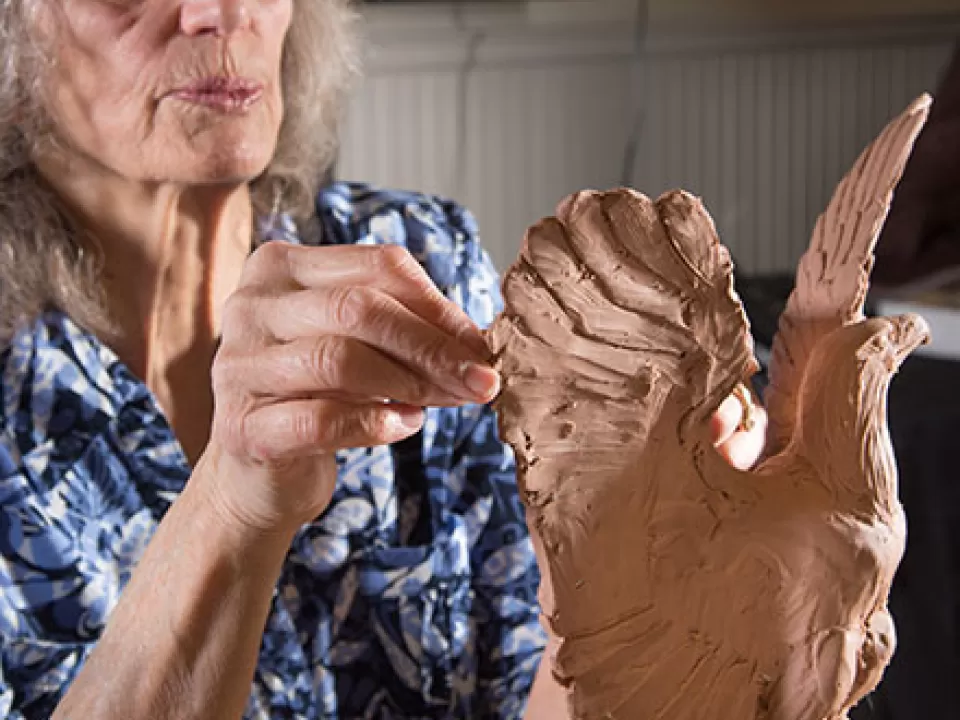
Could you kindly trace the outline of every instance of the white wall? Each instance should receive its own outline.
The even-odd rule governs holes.
[[[791,269],[835,182],[885,121],[920,92],[932,89],[960,27],[960,18],[939,15],[890,21],[809,23],[771,15],[761,30],[745,9],[754,0],[733,0],[724,26],[676,23],[661,13],[642,67],[634,63],[635,39],[626,5],[599,3],[593,16],[542,13],[534,18],[519,6],[456,12],[443,9],[371,11],[369,71],[352,107],[343,148],[340,176],[454,196],[476,211],[487,246],[502,269],[514,258],[526,226],[550,212],[563,195],[584,187],[617,186],[636,99],[644,108],[643,144],[631,183],[650,195],[678,185],[702,195],[717,220],[721,234],[746,272]]]

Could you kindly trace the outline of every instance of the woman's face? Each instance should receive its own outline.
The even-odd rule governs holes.
[[[47,97],[50,110],[59,130],[79,153],[125,177],[146,182],[227,183],[250,181],[264,170],[273,154],[283,113],[280,73],[282,47],[291,19],[293,0],[59,0],[42,25],[51,29],[56,62]]]

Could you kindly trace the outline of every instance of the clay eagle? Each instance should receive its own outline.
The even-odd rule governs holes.
[[[542,572],[541,602],[553,673],[566,688],[573,718],[639,720],[821,720],[845,717],[848,709],[875,686],[895,647],[894,629],[885,604],[903,550],[906,525],[896,492],[896,466],[886,428],[887,385],[903,358],[927,337],[925,324],[916,316],[865,319],[863,306],[874,246],[911,148],[927,116],[930,100],[923,97],[887,127],[843,181],[816,227],[776,338],[767,407],[772,418],[767,453],[750,473],[732,469],[713,449],[708,420],[721,401],[757,369],[746,317],[733,289],[731,260],[701,202],[685,192],[669,192],[654,202],[633,190],[576,193],[528,232],[520,257],[503,279],[506,308],[487,335],[505,388],[496,403],[502,436],[516,451],[520,489]]]

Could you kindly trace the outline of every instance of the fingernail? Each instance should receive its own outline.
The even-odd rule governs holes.
[[[499,374],[492,368],[473,363],[466,363],[463,372],[463,382],[473,395],[482,400],[487,400],[495,396],[499,390],[500,381]]]
[[[410,407],[408,408],[397,408],[390,416],[390,422],[395,425],[397,429],[404,432],[419,429],[423,421],[423,412],[417,408]]]

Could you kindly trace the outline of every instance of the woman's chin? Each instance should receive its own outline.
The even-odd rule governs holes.
[[[192,175],[185,178],[186,182],[200,184],[239,184],[251,182],[265,171],[269,163],[269,157],[252,159],[222,158],[213,159],[196,167]]]
[[[272,157],[272,153],[266,152],[250,153],[235,148],[233,152],[221,150],[196,159],[178,170],[171,169],[167,177],[189,184],[240,184],[252,181],[265,171]]]
[[[168,143],[154,142],[142,156],[144,162],[139,173],[134,166],[132,175],[147,174],[159,181],[169,180],[177,182],[202,184],[251,181],[262,174],[269,165],[276,150],[276,135],[259,127],[255,133],[239,124],[217,128],[218,132],[207,132],[198,137],[186,139],[175,137]]]

